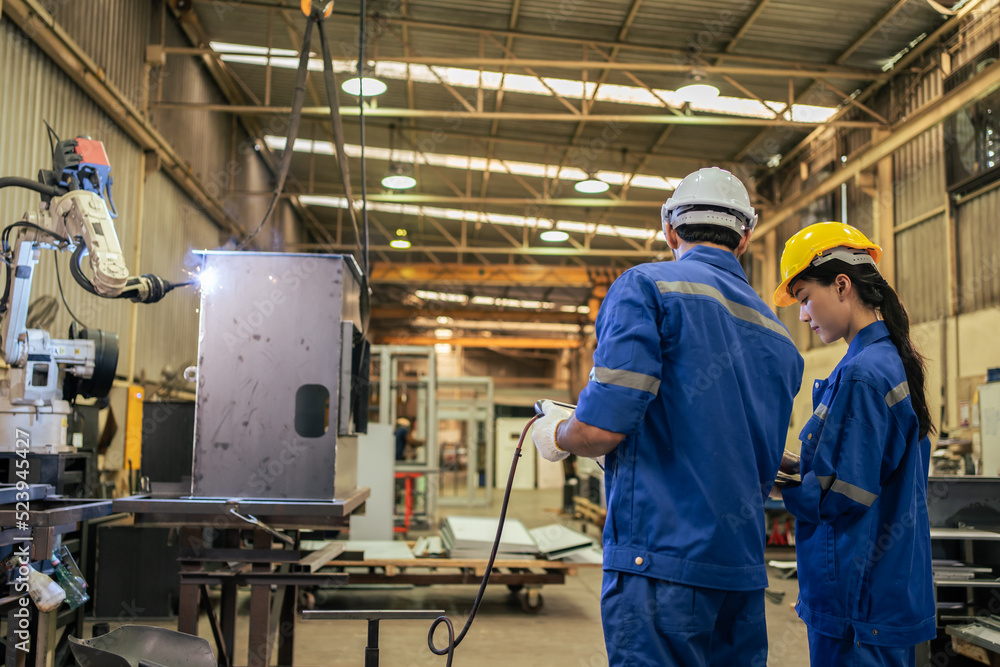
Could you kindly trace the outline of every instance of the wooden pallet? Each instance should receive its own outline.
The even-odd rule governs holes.
[[[603,530],[606,520],[607,510],[595,504],[585,497],[575,496],[574,503],[575,513],[600,529]]]
[[[395,584],[419,586],[442,585],[475,585],[480,583],[486,571],[487,559],[437,558],[393,559],[365,559],[357,552],[349,552],[327,562],[324,569],[348,574],[350,584]],[[601,564],[581,563],[528,559],[499,559],[494,562],[489,578],[490,584],[506,585],[511,592],[520,594],[522,608],[528,613],[537,613],[544,603],[539,591],[545,585],[564,584],[567,576],[575,576],[581,568],[600,568]]]
[[[435,558],[393,559],[351,559],[350,551],[344,557],[331,560],[326,563],[327,567],[344,568],[379,568],[384,570],[384,576],[389,577],[397,576],[413,569],[425,569],[435,572],[448,569],[470,570],[476,577],[482,577],[486,570],[487,559]],[[556,573],[568,576],[575,576],[580,568],[602,567],[598,564],[582,563],[568,563],[557,561],[530,559],[497,559],[493,566],[494,573],[507,571],[511,573],[530,574],[539,572]]]

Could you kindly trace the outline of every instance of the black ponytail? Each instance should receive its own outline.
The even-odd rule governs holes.
[[[849,265],[839,260],[833,259],[818,266],[812,266],[801,274],[798,278],[816,282],[825,287],[833,284],[837,276],[843,274],[850,278],[859,297],[864,304],[878,310],[889,332],[890,339],[897,349],[903,364],[911,397],[911,402],[919,422],[920,439],[935,431],[927,400],[925,382],[925,360],[916,350],[910,337],[910,327],[908,315],[897,294],[877,270],[871,264]]]

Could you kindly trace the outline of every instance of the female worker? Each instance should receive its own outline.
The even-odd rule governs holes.
[[[797,612],[807,625],[812,667],[849,665],[914,666],[916,644],[936,637],[929,524],[926,497],[930,444],[926,437],[933,428],[925,392],[924,363],[910,339],[908,317],[898,297],[876,268],[883,251],[852,226],[828,221],[806,227],[788,240],[781,258],[781,283],[773,295],[776,306],[799,305],[800,317],[827,345],[843,338],[849,348],[829,378],[813,384],[813,414],[801,432],[801,485],[782,490],[785,506],[796,518],[796,545],[800,591]],[[784,471],[794,473],[793,457],[785,456]]]

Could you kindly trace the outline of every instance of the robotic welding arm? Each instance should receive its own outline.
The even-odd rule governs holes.
[[[42,248],[72,252],[71,271],[75,281],[87,291],[102,298],[127,298],[136,302],[155,303],[176,286],[156,275],[130,276],[115,229],[111,193],[110,167],[102,143],[84,138],[56,142],[53,148],[53,170],[41,170],[34,190],[42,194],[39,210],[26,212],[23,219],[0,232],[0,244],[7,267],[7,285],[0,300],[0,352],[10,367],[7,382],[0,382],[0,413],[5,398],[13,405],[45,406],[77,396],[105,396],[110,389],[117,368],[118,345],[115,333],[71,327],[69,339],[52,339],[47,331],[26,329],[26,320],[34,273]],[[88,277],[80,264],[87,255],[92,277]],[[0,179],[0,185],[22,185],[18,179]],[[60,370],[65,371],[63,386],[59,386]]]
[[[71,271],[75,281],[92,294],[106,298],[128,298],[134,302],[155,303],[177,286],[155,275],[130,276],[120,247],[113,220],[117,215],[112,197],[112,180],[109,163],[102,142],[79,137],[57,142],[53,153],[53,169],[40,171],[38,180],[59,190],[59,196],[42,197],[44,226],[69,242],[67,249],[73,252]],[[93,279],[87,277],[81,269],[82,257],[88,253]]]

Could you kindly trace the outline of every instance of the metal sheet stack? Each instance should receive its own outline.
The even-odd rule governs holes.
[[[441,531],[441,539],[451,558],[487,558],[490,553],[498,525],[497,518],[451,516],[446,519]],[[506,519],[501,540],[498,550],[498,556],[509,558],[535,557],[538,552],[538,547],[530,534],[521,521],[514,519]]]
[[[578,552],[590,550],[593,545],[593,540],[585,534],[575,531],[560,524],[552,524],[530,530],[529,532],[536,544],[540,553],[549,560],[559,560]]]

